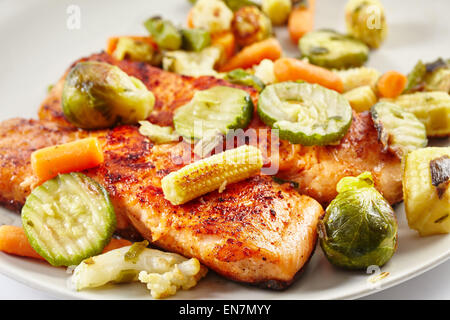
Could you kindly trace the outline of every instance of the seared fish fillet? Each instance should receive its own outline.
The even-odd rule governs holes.
[[[300,195],[288,185],[279,185],[267,176],[257,176],[242,182],[227,186],[223,193],[213,192],[182,206],[173,206],[164,198],[160,183],[163,177],[182,166],[178,160],[186,147],[185,142],[155,146],[139,133],[135,126],[123,126],[110,130],[88,132],[68,127],[59,127],[53,122],[19,119],[13,119],[0,123],[0,200],[8,207],[18,209],[22,206],[26,197],[36,183],[36,178],[31,175],[30,155],[36,149],[85,137],[89,135],[97,136],[101,143],[105,156],[105,164],[85,172],[108,190],[117,213],[119,227],[125,227],[128,218],[141,234],[158,247],[190,257],[196,257],[204,264],[218,273],[234,280],[267,286],[273,288],[282,288],[291,283],[298,272],[308,260],[315,247],[317,236],[316,225],[323,211],[319,203],[309,197]]]
[[[282,140],[279,149],[279,154],[268,154],[270,162],[277,161],[280,169],[278,177],[298,183],[300,193],[311,196],[325,206],[337,196],[336,185],[341,178],[347,176],[356,176],[365,171],[371,171],[377,188],[390,203],[396,203],[402,200],[401,168],[400,159],[395,155],[383,149],[369,113],[358,114],[354,113],[351,128],[338,146],[323,146],[306,147],[299,145],[294,145]],[[234,86],[225,81],[211,77],[194,78],[163,71],[143,63],[138,63],[125,60],[119,62],[104,52],[82,59],[101,61],[116,65],[129,74],[142,80],[155,95],[156,101],[155,107],[149,119],[153,123],[161,125],[171,125],[174,112],[177,108],[190,101],[196,90],[202,90],[218,85]],[[42,104],[39,113],[40,119],[54,122],[67,126],[71,125],[65,120],[61,105],[61,95],[64,76],[56,85]],[[256,107],[258,95],[256,91],[250,87],[235,86],[247,90],[251,95]],[[252,128],[267,128],[256,116],[250,126]],[[259,141],[259,145],[265,154],[268,141]]]

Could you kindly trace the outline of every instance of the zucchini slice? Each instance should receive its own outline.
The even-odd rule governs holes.
[[[231,129],[245,128],[249,123],[252,117],[253,111],[253,103],[249,94],[244,90],[223,86],[218,86],[205,90],[196,92],[192,100],[187,104],[179,108],[175,113],[173,121],[176,131],[183,136],[189,139],[201,139],[219,133],[225,134]]]
[[[22,211],[22,223],[26,234],[32,247],[53,266],[66,266],[77,265],[84,259],[101,253],[103,249],[109,242],[116,226],[116,220],[115,213],[107,192],[103,187],[90,178],[81,173],[71,173],[69,174],[60,174],[55,178],[47,181],[40,186],[34,189],[27,199]]]
[[[332,90],[327,89],[319,85],[315,84],[292,82],[284,82],[266,86],[260,95],[258,105],[258,114],[264,123],[275,129],[279,129],[279,135],[281,139],[289,140],[291,143],[300,144],[307,146],[316,145],[325,145],[334,143],[341,139],[349,129],[352,119],[352,109],[348,102],[343,96]]]
[[[428,142],[425,125],[412,113],[405,110],[395,104],[386,102],[379,102],[372,107],[370,112],[378,133],[379,139],[386,149],[390,150],[399,156],[400,158],[409,152],[426,146]]]
[[[369,48],[364,43],[350,36],[344,35],[331,30],[320,30],[318,31],[313,31],[308,33],[299,40],[299,48],[303,56],[308,58],[310,63],[327,68],[344,69],[361,66],[368,60]]]

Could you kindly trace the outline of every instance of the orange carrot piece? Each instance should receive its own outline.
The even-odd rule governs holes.
[[[244,48],[229,60],[226,64],[221,67],[221,72],[227,72],[239,68],[245,69],[259,63],[265,59],[275,60],[279,59],[282,53],[282,49],[280,43],[274,38],[270,38],[268,39],[254,43]]]
[[[82,171],[91,168],[95,167],[103,163],[104,159],[103,153],[101,147],[97,138],[87,138],[72,142],[40,149],[32,153],[31,158],[31,164],[33,172],[39,179],[40,183],[53,178],[61,173],[65,173]]]
[[[388,98],[395,98],[401,94],[404,90],[406,86],[408,80],[406,76],[396,71],[388,71],[380,77],[377,83],[377,89],[378,93],[381,97]]]
[[[192,29],[194,28],[193,17],[193,8],[191,8],[188,13],[186,21],[187,27]]]
[[[234,54],[236,49],[236,43],[234,34],[230,31],[226,31],[224,32],[216,33],[211,35],[211,44],[213,45],[222,47],[224,51],[226,59],[227,59],[231,58]]]
[[[38,254],[32,247],[29,242],[27,238],[23,228],[15,226],[6,225],[2,225],[0,228],[0,251],[15,255],[34,258],[37,259],[46,260]]]
[[[343,92],[343,83],[341,78],[335,73],[327,69],[317,66],[308,63],[294,58],[281,58],[274,63],[274,72],[278,81],[290,81],[303,80],[310,83],[316,83],[325,87],[339,92]]]
[[[301,6],[294,9],[291,12],[288,19],[288,28],[289,34],[291,39],[294,44],[298,44],[299,39],[305,34],[313,29],[314,25],[315,1],[317,0],[308,0],[308,6]]]
[[[135,36],[119,36],[115,37],[111,37],[108,39],[106,49],[105,48],[106,53],[107,53],[111,55],[115,50],[117,46],[117,44],[120,38],[128,38],[150,44],[156,50],[158,47],[151,37]]]
[[[22,227],[13,226],[9,225],[2,225],[0,228],[0,250],[6,253],[15,255],[20,256],[33,258],[46,261],[45,259],[38,254],[32,247],[29,242],[24,230]],[[103,249],[103,253],[126,246],[132,245],[132,242],[124,239],[120,239],[112,238],[109,244]]]

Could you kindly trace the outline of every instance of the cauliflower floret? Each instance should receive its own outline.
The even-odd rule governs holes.
[[[75,290],[81,290],[87,288],[93,288],[102,286],[108,283],[117,283],[139,281],[144,282],[151,291],[153,297],[158,298],[162,298],[175,294],[178,289],[186,290],[195,286],[199,280],[205,276],[207,272],[207,268],[201,265],[199,261],[194,258],[188,259],[180,255],[173,253],[168,253],[153,249],[145,248],[149,243],[145,241],[140,243],[136,243],[132,246],[123,247],[87,259],[75,268],[72,277],[68,280],[68,285]]]
[[[231,29],[231,22],[234,16],[232,11],[227,7],[225,3],[219,0],[198,0],[192,10],[192,21],[195,28],[200,28],[205,29],[213,33]]]
[[[168,51],[163,59],[163,69],[184,75],[192,76],[196,77],[206,75],[214,76],[218,73],[214,69],[214,67],[221,57],[221,49],[217,47],[209,47],[199,52],[175,51]]]
[[[274,69],[274,64],[273,60],[265,59],[260,62],[260,64],[254,67],[254,75],[258,78],[266,85],[268,85],[276,82],[277,80],[275,76]]]
[[[163,274],[153,273],[148,273],[145,271],[140,272],[138,277],[141,282],[147,284],[147,287],[151,292],[152,297],[158,299],[167,297],[175,294],[178,289],[188,290],[196,285],[198,281],[206,274],[206,268],[201,266],[198,260],[194,258],[191,259],[174,266],[173,269]]]

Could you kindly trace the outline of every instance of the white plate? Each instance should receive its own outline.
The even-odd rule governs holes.
[[[183,24],[189,7],[187,0],[99,1],[33,1],[2,0],[0,4],[0,38],[2,42],[0,53],[0,90],[2,97],[0,120],[15,117],[36,117],[37,108],[45,96],[47,86],[55,82],[72,62],[80,57],[101,50],[109,36],[124,34],[145,34],[142,22],[149,16],[159,14]],[[326,260],[318,247],[305,271],[287,291],[276,292],[234,283],[211,274],[193,290],[177,294],[175,298],[184,299],[344,299],[360,297],[392,286],[416,276],[445,261],[450,257],[450,235],[421,238],[407,227],[403,206],[399,205],[396,210],[399,221],[399,249],[391,260],[381,271],[388,272],[389,276],[374,284],[368,281],[369,275],[363,272],[347,272],[335,269]],[[390,29],[389,38],[380,50],[372,53],[369,65],[384,71],[393,69],[407,73],[419,58],[429,62],[440,56],[448,57],[450,50],[448,38],[450,27],[446,13],[450,12],[450,2],[446,0],[436,0],[425,3],[419,0],[385,1]],[[137,284],[110,286],[101,289],[73,292],[66,287],[66,281],[69,276],[62,268],[53,268],[44,263],[0,253],[0,272],[14,279],[58,297],[97,299],[149,299],[149,294],[143,285]],[[316,28],[333,28],[344,31],[344,1],[328,0],[318,0]],[[77,5],[80,10],[81,29],[67,29],[67,19],[77,11],[68,11],[71,5]],[[18,223],[18,215],[0,209],[0,223]],[[277,30],[278,35],[291,55],[299,54],[289,42],[285,30]],[[450,144],[448,138],[437,142],[442,146]]]

